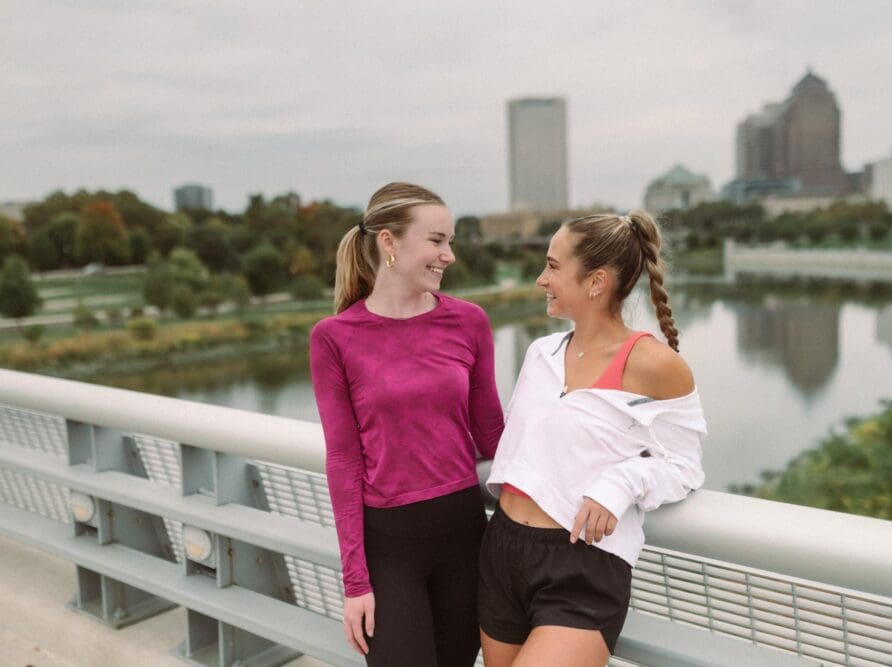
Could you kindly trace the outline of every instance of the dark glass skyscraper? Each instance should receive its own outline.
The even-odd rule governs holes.
[[[750,115],[737,126],[737,142],[736,181],[761,185],[771,191],[771,182],[776,182],[778,192],[794,190],[806,194],[837,194],[847,191],[847,178],[840,162],[840,110],[834,94],[824,80],[809,71],[794,87],[786,101],[766,105],[760,113]]]

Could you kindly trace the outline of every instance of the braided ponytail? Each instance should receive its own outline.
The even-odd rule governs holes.
[[[633,210],[628,216],[631,230],[640,243],[643,260],[643,267],[648,273],[650,286],[651,300],[655,308],[660,327],[669,345],[673,350],[678,351],[678,332],[672,316],[672,310],[669,304],[669,295],[664,286],[665,265],[661,256],[661,236],[658,226],[651,216],[641,210]]]

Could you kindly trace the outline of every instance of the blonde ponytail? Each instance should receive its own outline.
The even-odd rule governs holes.
[[[349,230],[339,243],[336,256],[336,271],[334,293],[334,304],[336,314],[341,312],[357,301],[366,297],[370,294],[375,282],[376,269],[372,260],[370,247],[375,243],[372,236],[363,232],[359,225]]]

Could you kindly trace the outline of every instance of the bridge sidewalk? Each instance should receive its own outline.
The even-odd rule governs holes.
[[[182,641],[185,624],[183,608],[178,608],[120,630],[114,630],[84,615],[72,611],[64,605],[74,596],[74,565],[68,562],[4,537],[0,536],[0,658],[0,665],[7,667],[144,667],[183,667],[184,662],[171,655],[170,651]],[[286,667],[326,667],[325,663],[306,657],[288,663]]]

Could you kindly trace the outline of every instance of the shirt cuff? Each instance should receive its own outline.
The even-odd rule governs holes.
[[[368,583],[363,584],[354,584],[349,586],[345,586],[345,597],[358,597],[373,591],[372,586]]]
[[[634,502],[634,499],[628,492],[621,483],[605,478],[601,478],[583,495],[597,502],[611,512],[618,521]]]

